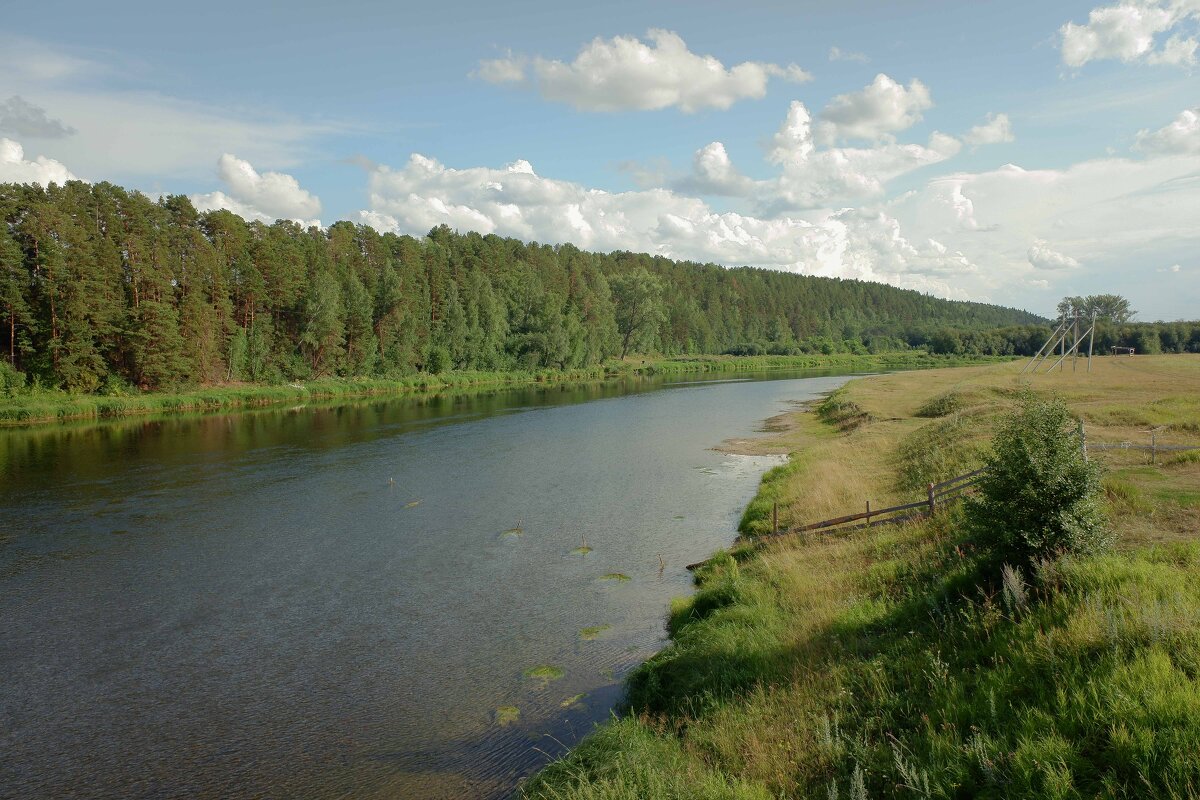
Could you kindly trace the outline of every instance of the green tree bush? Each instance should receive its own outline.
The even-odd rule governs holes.
[[[1039,397],[1027,392],[996,434],[977,497],[967,500],[967,518],[978,540],[1002,560],[1025,563],[1070,552],[1097,552],[1112,543],[1100,499],[1102,490],[1100,468],[1084,456],[1079,426],[1061,399]]]

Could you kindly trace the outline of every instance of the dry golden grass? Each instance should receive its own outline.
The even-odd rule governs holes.
[[[1200,444],[1200,355],[1173,355],[1094,359],[1090,375],[1081,360],[1077,368],[1036,375],[1020,374],[1024,362],[887,374],[850,382],[844,396],[871,416],[871,422],[840,433],[822,422],[806,408],[771,422],[779,432],[752,443],[757,452],[793,452],[797,467],[780,485],[781,526],[796,526],[865,509],[867,499],[876,508],[918,500],[920,496],[896,490],[897,450],[907,435],[939,421],[915,416],[925,403],[949,392],[959,393],[965,405],[956,414],[968,419],[969,441],[982,446],[990,439],[997,418],[1024,388],[1058,393],[1085,422],[1089,443],[1118,442],[1150,443],[1149,425],[1162,426],[1157,435],[1159,444]],[[1096,451],[1091,455],[1104,462],[1115,475],[1157,499],[1183,506],[1182,513],[1160,513],[1166,530],[1176,536],[1195,519],[1187,509],[1200,503],[1200,462],[1161,463],[1171,458],[1163,455],[1154,470],[1136,469],[1150,460],[1144,451]],[[1130,527],[1145,529],[1145,519]]]

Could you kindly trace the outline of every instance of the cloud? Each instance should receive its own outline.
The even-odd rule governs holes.
[[[230,192],[219,191],[190,197],[193,203],[201,211],[225,208],[247,219],[271,222],[277,219],[294,220],[306,226],[321,225],[317,216],[321,211],[321,204],[318,198],[302,188],[293,176],[276,172],[258,173],[249,162],[226,153],[219,158],[217,167],[219,176]]]
[[[836,46],[832,46],[829,51],[828,56],[828,60],[832,62],[839,61],[850,61],[862,63],[869,63],[870,59],[866,54],[860,52],[848,51],[844,51]]]
[[[56,123],[75,134],[48,140],[39,146],[45,153],[83,173],[131,183],[146,179],[156,182],[182,178],[207,178],[210,163],[223,152],[235,152],[248,159],[289,167],[311,156],[316,141],[349,128],[336,122],[306,120],[252,108],[242,108],[194,102],[152,91],[124,88],[139,82],[137,74],[126,74],[110,64],[64,54],[48,43],[0,39],[0,97],[37,97],[33,118],[40,122],[38,105],[53,109],[70,109],[70,127],[45,115],[46,124],[37,135],[45,137]],[[18,103],[18,111],[30,111]]]
[[[1125,0],[1115,5],[1093,8],[1085,24],[1067,23],[1060,28],[1062,62],[1071,67],[1080,67],[1093,60],[1114,59],[1127,63],[1143,63],[1188,66],[1196,64],[1197,39],[1176,33],[1159,48],[1155,37],[1185,23],[1200,18],[1200,5],[1193,0]]]
[[[1003,113],[998,114],[988,113],[985,122],[970,129],[963,137],[964,142],[972,146],[978,146],[990,144],[1013,142],[1014,138],[1009,117]]]
[[[1180,264],[1175,264],[1169,267],[1160,268],[1156,269],[1156,272],[1161,273],[1167,273],[1176,274],[1180,272],[1182,268]]]
[[[848,209],[816,212],[809,219],[789,216],[767,218],[732,212],[719,213],[701,200],[662,188],[612,193],[538,175],[527,161],[518,161],[500,169],[481,167],[455,169],[416,153],[403,168],[378,167],[369,175],[370,208],[359,213],[359,220],[382,230],[421,235],[437,224],[537,241],[564,242],[598,250],[640,250],[672,257],[736,265],[747,264],[813,274],[882,281],[948,296],[964,296],[950,279],[974,270],[965,257],[935,242],[907,240],[896,221],[879,210]],[[699,157],[713,179],[738,179],[725,173],[723,148],[709,146]]]
[[[61,162],[40,155],[32,161],[25,159],[23,147],[16,141],[6,138],[0,138],[0,182],[29,183],[45,186],[51,183],[63,184],[70,180],[78,180]]]
[[[1044,240],[1036,240],[1028,251],[1027,256],[1029,263],[1038,270],[1050,270],[1073,269],[1080,267],[1080,263],[1075,259],[1053,249]]]
[[[749,61],[727,68],[716,57],[693,54],[678,33],[651,28],[644,42],[635,37],[619,36],[609,39],[597,38],[583,47],[572,63],[509,54],[502,58],[482,61],[472,75],[491,83],[505,85],[534,84],[545,99],[569,104],[582,111],[656,110],[675,106],[688,114],[705,109],[727,109],[738,100],[763,97],[771,77],[800,83],[811,79],[811,75],[795,64],[781,65]]]
[[[1069,275],[1085,277],[1089,284],[1127,293],[1148,292],[1146,261],[1171,263],[1200,247],[1200,229],[1195,225],[1195,209],[1200,207],[1200,156],[1190,155],[1147,159],[1103,158],[1081,162],[1064,169],[1026,170],[1012,164],[981,173],[957,173],[930,180],[925,186],[888,202],[883,209],[900,223],[909,239],[935,238],[982,269],[975,292],[987,291],[1017,303],[1024,302],[1019,288],[1033,280],[1047,280],[1052,286]]]
[[[722,142],[713,142],[696,151],[693,160],[693,170],[691,175],[672,184],[673,188],[688,193],[745,197],[753,195],[761,184],[740,173],[733,165]]]
[[[1134,149],[1153,156],[1166,155],[1181,155],[1185,154],[1200,155],[1200,107],[1182,111],[1173,122],[1154,132],[1144,129],[1138,132],[1135,139]]]
[[[793,101],[784,122],[770,141],[766,160],[780,169],[778,176],[762,180],[751,180],[734,166],[721,142],[714,142],[695,152],[691,174],[666,183],[671,189],[686,193],[739,197],[751,201],[759,214],[772,217],[788,212],[854,203],[882,198],[888,181],[919,168],[946,160],[959,152],[962,143],[952,137],[935,131],[927,145],[888,142],[862,148],[842,147],[819,148],[813,138],[811,116],[803,102]]]
[[[71,55],[40,41],[0,34],[0,69],[18,83],[41,83],[61,81],[73,78],[92,78],[110,72],[106,66]]]
[[[919,168],[946,160],[959,152],[962,144],[952,137],[936,132],[931,135],[928,145],[887,143],[868,148],[839,147],[819,149],[814,140],[810,115],[804,104],[794,100],[784,122],[771,141],[767,159],[781,168],[782,174],[771,186],[771,196],[763,205],[775,212],[818,207],[838,203],[879,198],[884,194],[884,186],[888,181]]]
[[[915,79],[906,87],[881,72],[873,81],[861,91],[835,96],[822,111],[816,129],[816,139],[824,144],[847,139],[880,140],[895,132],[906,129],[922,119],[922,112],[934,106],[929,91],[923,83]]]
[[[0,105],[0,131],[31,138],[62,138],[76,133],[75,129],[65,125],[59,120],[48,117],[46,110],[27,101],[18,95],[14,95]]]

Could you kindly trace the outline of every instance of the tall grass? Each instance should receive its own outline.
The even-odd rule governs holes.
[[[1200,514],[1164,496],[1160,487],[1200,487],[1200,465],[1175,463],[1166,472],[1142,466],[1112,473],[1105,486],[1117,530],[1151,528],[1163,542],[1146,547],[1137,536],[1116,553],[1015,566],[998,563],[975,546],[957,509],[920,524],[842,536],[792,536],[717,555],[698,571],[695,596],[674,602],[668,623],[672,644],[630,675],[623,714],[524,786],[528,798],[836,797],[989,797],[994,798],[1189,797],[1200,796],[1200,543],[1192,540]],[[932,373],[857,381],[830,404],[839,414],[803,415],[798,424],[807,436],[803,450],[764,479],[763,492],[794,516],[829,517],[840,498],[877,493],[896,483],[902,442],[928,444],[937,425],[914,417],[924,403],[964,376]],[[1075,387],[1077,412],[1099,403],[1140,404],[1157,395],[1200,391],[1200,371],[1182,383],[1166,361],[1165,373],[1101,377]],[[1008,402],[1013,371],[971,370],[975,393]],[[991,414],[961,414],[966,444],[990,427]],[[838,417],[852,402],[872,423],[841,430]],[[742,523],[752,532],[762,523],[761,506]]]

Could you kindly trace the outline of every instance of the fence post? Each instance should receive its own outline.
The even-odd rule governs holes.
[[[1151,458],[1151,466],[1156,464],[1157,449],[1156,442],[1156,430],[1152,430],[1151,433],[1152,437]]]
[[[777,534],[779,530],[778,523],[778,503],[774,501],[773,505],[772,518],[772,530],[774,534]]]
[[[927,492],[928,496],[928,503],[929,513],[932,517],[935,511],[935,486],[932,482],[929,483]]]
[[[1081,454],[1085,464],[1088,460],[1088,456],[1084,423],[1082,419],[1080,419],[1078,425],[1078,431],[1080,439]]]
[[[870,526],[871,510],[870,500],[868,499],[866,502],[866,524],[868,527]]]

